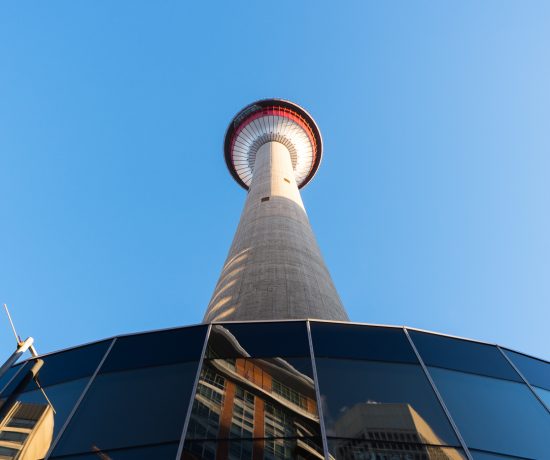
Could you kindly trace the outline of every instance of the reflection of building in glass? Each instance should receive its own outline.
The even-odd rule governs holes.
[[[53,436],[54,422],[53,410],[51,406],[46,404],[23,403],[16,401],[0,422],[0,459],[5,460],[15,459],[24,460],[36,460],[44,458],[51,444]]]
[[[334,424],[334,438],[346,437],[352,439],[340,439],[334,442],[337,458],[346,460],[360,458],[367,453],[371,453],[381,456],[375,458],[406,459],[447,460],[459,460],[463,458],[455,449],[439,447],[445,444],[435,433],[422,417],[408,404],[367,402],[358,404],[347,410]]]
[[[215,326],[207,353],[211,358],[204,361],[196,393],[186,438],[190,440],[249,439],[248,443],[227,442],[212,446],[207,443],[189,443],[189,458],[249,459],[258,458],[324,458],[319,440],[320,432],[314,385],[312,378],[299,371],[283,358],[251,358],[231,333],[221,326]],[[220,355],[235,357],[220,359]]]

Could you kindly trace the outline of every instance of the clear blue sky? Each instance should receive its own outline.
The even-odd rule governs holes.
[[[259,98],[278,97],[293,100],[311,111],[324,134],[325,156],[317,176],[302,192],[316,235],[347,311],[355,322],[406,325],[498,343],[549,359],[550,351],[550,3],[529,1],[389,2],[143,2],[108,1],[3,2],[0,11],[0,302],[9,304],[22,336],[34,335],[39,351],[46,352],[117,334],[200,322],[231,242],[245,198],[224,167],[221,146],[226,124],[241,107]],[[0,356],[7,356],[14,346],[5,316],[0,316]]]

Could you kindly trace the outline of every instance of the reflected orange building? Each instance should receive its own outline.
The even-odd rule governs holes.
[[[210,458],[222,459],[239,458],[250,458],[256,460],[268,458],[282,458],[309,459],[324,458],[322,446],[315,390],[313,379],[293,366],[290,361],[282,358],[251,358],[229,331],[221,326],[216,326],[208,350],[209,359],[205,359],[201,372],[186,438],[189,442],[189,448],[184,457],[189,459]],[[236,356],[231,358],[218,358],[218,351]],[[204,442],[212,439],[212,443]],[[231,442],[238,439],[242,441]]]

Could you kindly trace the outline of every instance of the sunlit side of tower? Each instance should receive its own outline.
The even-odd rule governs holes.
[[[322,141],[319,129],[310,115],[298,105],[282,100],[271,99],[256,102],[244,108],[231,122],[226,133],[224,149],[226,163],[233,177],[248,193],[244,209],[227,258],[204,317],[204,322],[242,320],[298,319],[309,318],[348,321],[347,316],[323,259],[308,219],[299,191],[313,178],[320,164],[322,153]]]

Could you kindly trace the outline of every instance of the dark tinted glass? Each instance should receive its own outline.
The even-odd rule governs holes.
[[[24,443],[25,452],[33,452],[36,458],[43,458],[66,420],[89,379],[85,378],[43,388],[43,391],[37,390],[21,393],[15,392],[5,401],[0,410],[0,438],[7,440],[12,437],[15,430],[22,439],[15,442]]]
[[[507,350],[503,350],[510,359],[531,385],[538,386],[550,390],[550,363],[518,353]]]
[[[105,450],[151,444],[177,442],[181,436],[185,417],[197,368],[197,362],[184,363],[100,374],[96,377],[54,451],[54,455],[61,455],[92,451],[99,449]],[[158,350],[162,350],[162,344],[155,344]]]
[[[471,453],[474,460],[531,460],[524,457],[520,457],[505,455],[500,455],[492,453],[475,450],[470,449],[470,453]]]
[[[43,360],[29,360],[23,363],[22,363],[19,371],[12,374],[11,379],[7,381],[1,394],[0,400],[4,401],[15,392],[22,392],[28,389],[29,384],[34,385],[33,380],[34,376],[38,374],[44,363]]]
[[[519,376],[502,355],[498,349],[494,346],[432,334],[423,333],[415,331],[408,331],[422,359],[426,365],[440,367],[517,381],[522,381]]]
[[[403,430],[392,430],[388,431],[383,429],[372,433],[377,437],[369,440],[341,439],[329,438],[328,441],[329,450],[333,458],[337,460],[375,459],[406,460],[412,459],[435,460],[455,460],[466,459],[462,449],[452,447],[428,446],[411,441],[412,435]]]
[[[540,459],[548,457],[548,435],[550,431],[550,416],[526,385],[514,382],[438,368],[430,368],[429,370],[458,428],[469,447],[499,453]]]
[[[366,326],[316,322],[311,322],[311,329],[314,353],[315,357],[334,357],[373,360],[414,363],[418,362],[414,353],[402,329]]]
[[[52,435],[54,440],[55,439],[88,382],[89,377],[75,380],[47,387],[43,387],[43,392],[38,389],[15,395],[10,405],[10,409],[19,407],[24,408],[29,412],[36,411],[36,417],[41,417],[44,421],[38,421],[32,432],[38,431],[42,434],[47,431],[52,434],[48,439],[48,447],[52,440]],[[41,439],[38,442],[44,443],[44,436],[37,436]],[[46,429],[43,425],[48,425]]]
[[[176,456],[178,448],[178,443],[169,443],[155,446],[146,446],[137,448],[112,450],[95,449],[94,453],[90,453],[59,457],[50,457],[51,460],[137,460],[174,460]]]
[[[188,361],[198,361],[202,352],[207,326],[193,327],[135,335],[118,338],[102,367],[100,373],[132,369],[151,366],[168,365]]]
[[[216,441],[185,441],[182,460],[228,460],[251,460],[255,459],[276,460],[293,460],[320,459],[324,458],[322,451],[322,442],[320,438],[309,438],[291,439],[287,438],[275,439],[270,439],[238,440]]]
[[[112,340],[109,340],[45,356],[41,358],[44,362],[39,375],[39,381],[42,386],[54,385],[54,384],[75,379],[79,379],[93,374],[99,365]]]
[[[230,358],[246,356],[253,357],[275,357],[310,356],[306,325],[305,321],[299,322],[269,323],[250,323],[214,325],[211,330],[208,347],[208,358]]]
[[[245,358],[204,360],[186,436],[186,440],[201,439],[299,437],[315,438],[320,436],[320,430],[314,382],[312,376],[310,359],[298,358],[252,359]],[[318,452],[322,457],[322,448]]]
[[[3,389],[7,386],[10,381],[15,375],[20,368],[21,368],[22,364],[18,364],[8,369],[0,379],[0,394],[2,393]]]
[[[415,435],[416,442],[431,444],[460,445],[420,365],[351,360],[341,360],[318,358],[316,362],[317,373],[327,435],[341,438],[372,439],[375,431],[399,432],[401,431]]]

